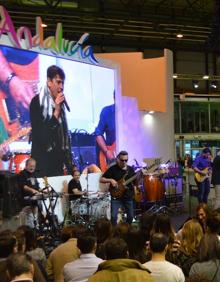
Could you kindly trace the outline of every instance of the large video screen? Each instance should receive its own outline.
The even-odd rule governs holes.
[[[31,129],[29,107],[31,101],[34,96],[39,94],[41,88],[45,86],[47,81],[47,68],[52,65],[56,65],[62,68],[65,74],[65,81],[64,90],[65,98],[70,108],[70,112],[66,111],[68,127],[71,138],[72,155],[73,161],[81,170],[91,164],[95,164],[100,168],[100,162],[99,155],[101,153],[97,144],[97,135],[101,134],[104,139],[108,138],[108,122],[104,126],[102,118],[113,118],[107,115],[103,116],[103,111],[107,107],[114,107],[115,73],[114,69],[78,62],[72,60],[41,54],[35,52],[17,49],[10,47],[0,46],[0,133],[0,146],[1,156],[4,155],[1,165],[1,169],[7,169],[14,172],[18,172],[23,169],[25,160],[30,156],[31,148],[32,144],[30,138]],[[16,85],[12,88],[8,87],[16,74]],[[111,132],[111,142],[115,143],[115,133]],[[115,114],[114,116],[114,125],[115,123]]]

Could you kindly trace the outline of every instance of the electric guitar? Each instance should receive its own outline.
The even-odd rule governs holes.
[[[102,172],[106,171],[108,167],[108,162],[106,158],[106,156],[103,151],[100,150],[99,155],[99,165],[101,169]],[[113,152],[111,153],[115,154],[116,146],[115,141],[111,146],[107,146],[107,150]]]
[[[118,181],[117,182],[117,186],[115,187],[114,188],[111,184],[109,188],[110,193],[113,198],[118,199],[122,197],[128,188],[127,185],[133,181],[142,173],[142,169],[141,169],[131,177],[129,179],[125,180],[127,173]]]
[[[200,183],[204,181],[206,178],[210,178],[211,176],[211,172],[210,168],[206,167],[208,168],[203,169],[202,172],[206,174],[204,175],[198,172],[195,172],[195,180]]]
[[[153,166],[157,165],[155,160],[155,162],[154,163],[146,168],[143,168],[136,172],[133,176],[126,180],[125,179],[127,175],[127,173],[117,182],[117,186],[115,187],[114,188],[111,184],[109,190],[112,197],[118,199],[122,197],[127,189],[129,188],[126,186],[140,176],[143,172],[146,173],[146,170],[150,170]],[[139,197],[138,198],[140,197],[140,191],[141,190],[137,191],[139,193]],[[139,201],[141,201],[140,199]]]
[[[1,144],[0,145],[0,151],[4,151],[7,147],[7,146],[21,137],[25,136],[31,131],[31,127],[25,127],[21,129],[16,133],[16,134],[12,136]]]

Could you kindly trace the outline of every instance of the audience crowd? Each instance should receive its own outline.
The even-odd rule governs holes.
[[[61,233],[60,244],[56,247],[46,256],[44,248],[39,245],[39,241],[34,230],[27,226],[21,226],[14,232],[6,230],[0,232],[0,282],[16,281],[53,282],[104,282],[125,281],[168,282],[201,281],[220,282],[220,211],[210,209],[207,205],[202,203],[196,208],[196,217],[186,219],[179,231],[173,228],[170,218],[167,214],[152,214],[144,213],[140,219],[139,225],[130,225],[126,223],[121,223],[113,227],[107,218],[99,218],[93,227],[80,224],[64,227]]]

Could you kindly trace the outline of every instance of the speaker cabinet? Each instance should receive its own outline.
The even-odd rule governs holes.
[[[1,206],[3,218],[9,218],[17,214],[21,209],[21,196],[20,191],[18,185],[18,175],[5,171],[0,171],[0,192]]]

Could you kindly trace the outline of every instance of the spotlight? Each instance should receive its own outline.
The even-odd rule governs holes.
[[[193,88],[196,89],[200,88],[199,87],[199,82],[197,80],[193,80],[192,85],[193,83]]]
[[[205,80],[209,79],[209,75],[205,75],[204,74],[203,79],[207,79]]]
[[[183,34],[180,32],[176,34],[176,37],[179,38],[183,38]]]
[[[210,84],[210,88],[217,89],[218,85],[217,86],[217,81],[211,81]]]
[[[173,74],[173,78],[175,79],[179,77],[178,76],[177,74]]]

